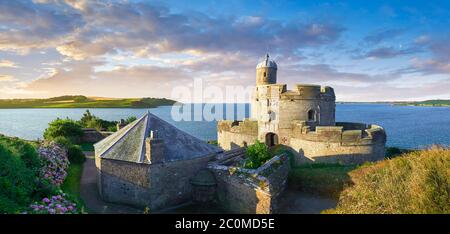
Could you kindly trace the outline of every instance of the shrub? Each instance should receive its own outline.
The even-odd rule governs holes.
[[[67,155],[70,163],[75,163],[80,164],[84,162],[85,160],[85,156],[82,149],[83,148],[78,145],[74,145],[68,138],[59,136],[53,139],[53,143],[54,142],[67,150]]]
[[[338,205],[335,209],[326,211],[326,213],[446,213],[450,213],[450,149],[435,147],[430,149],[411,152],[396,158],[361,167],[349,173],[354,186],[347,188],[341,195]]]
[[[0,213],[15,213],[28,204],[31,200],[33,191],[36,185],[35,174],[33,170],[29,168],[27,168],[25,164],[16,153],[10,150],[2,144],[0,144]]]
[[[86,159],[81,147],[78,145],[71,145],[67,148],[68,152],[68,158],[70,163],[79,164],[83,164]]]
[[[69,163],[66,151],[58,145],[52,142],[40,146],[38,150],[40,158],[42,162],[42,167],[40,171],[40,177],[44,180],[48,180],[52,185],[58,186],[62,184],[67,174],[66,170],[68,169]]]
[[[254,144],[248,147],[246,151],[246,158],[243,164],[244,169],[245,168],[254,169],[259,167],[267,161],[272,157],[266,144],[262,143],[257,140]]]
[[[57,136],[59,137],[55,137],[52,141],[59,145],[59,146],[63,147],[67,149],[70,146],[74,144],[70,141],[71,140],[67,138],[62,136]]]
[[[70,141],[74,143],[78,143],[83,133],[81,125],[74,121],[69,119],[57,119],[51,122],[50,122],[48,127],[44,132],[44,139],[49,140],[51,140],[57,137],[65,137],[69,139],[70,139]]]
[[[30,212],[28,213],[37,214],[76,214],[80,213],[75,202],[72,202],[68,195],[64,193],[60,193],[60,194],[54,196],[48,197],[43,198],[40,202],[36,202],[30,205]]]
[[[0,143],[1,143],[7,148],[15,155],[21,159],[24,163],[26,167],[32,169],[33,171],[37,171],[40,166],[40,163],[36,149],[34,144],[31,143],[21,139],[14,137],[7,137],[0,135]]]

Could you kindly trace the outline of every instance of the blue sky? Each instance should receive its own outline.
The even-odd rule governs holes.
[[[255,66],[267,51],[277,61],[279,69],[278,83],[287,83],[289,88],[296,83],[310,83],[334,86],[338,101],[374,101],[450,99],[450,1],[243,1],[202,1],[198,0],[190,1],[102,1],[50,0],[16,1],[0,0],[0,98],[48,97],[61,95],[80,94],[91,96],[122,97],[170,97],[171,89],[177,85],[189,85],[193,78],[203,78],[206,86],[213,85],[224,87],[231,84],[245,86],[254,85]]]

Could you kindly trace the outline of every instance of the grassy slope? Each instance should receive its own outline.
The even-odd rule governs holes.
[[[122,99],[104,98],[91,98],[83,96],[63,96],[59,97],[44,99],[0,99],[0,108],[151,108],[164,105],[172,105],[175,101],[167,99],[149,98],[126,98]]]
[[[380,162],[366,165],[349,172],[350,179],[354,185],[347,188],[341,193],[338,206],[334,209],[326,211],[324,213],[446,213],[450,213],[450,149],[438,148],[436,147],[428,150],[414,151],[395,158],[390,160],[384,160]]]

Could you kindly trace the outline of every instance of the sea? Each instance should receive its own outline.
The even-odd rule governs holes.
[[[241,119],[249,116],[250,104],[229,104],[225,105],[213,104],[185,104],[182,112],[178,109],[172,109],[172,106],[161,106],[156,108],[146,109],[118,108],[93,108],[41,109],[0,109],[0,134],[31,140],[42,139],[43,133],[51,121],[57,118],[69,118],[79,120],[87,109],[93,114],[103,119],[110,120],[118,120],[133,116],[140,117],[148,111],[165,120],[182,130],[205,141],[217,139],[217,119]],[[445,145],[450,145],[450,107],[434,107],[402,106],[387,104],[360,104],[347,103],[343,104],[336,104],[336,122],[357,122],[381,125],[387,133],[387,146],[411,149],[424,148],[434,144]],[[173,113],[184,113],[182,117]],[[201,112],[212,109],[212,117],[210,112]],[[203,113],[210,113],[209,116]]]

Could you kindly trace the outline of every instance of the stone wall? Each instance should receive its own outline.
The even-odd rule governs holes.
[[[286,187],[286,181],[290,166],[289,161],[286,155],[276,156],[259,168],[255,170],[251,170],[232,166],[225,166],[218,164],[211,164],[207,167],[214,173],[217,183],[217,198],[222,207],[233,213],[252,214],[269,214],[275,212],[277,208],[278,200],[279,196]]]
[[[218,135],[218,145],[224,149],[227,150],[238,148],[244,146],[246,144],[250,145],[254,143],[257,138],[258,130],[256,121],[247,120],[241,121],[233,121],[226,120],[222,121],[219,121],[217,129]]]
[[[297,152],[296,163],[299,164],[313,162],[351,164],[355,163],[358,164],[368,161],[374,161],[383,160],[385,153],[385,149],[386,135],[384,131],[381,127],[374,125],[367,125],[355,123],[337,123],[342,126],[318,126],[313,132],[309,126],[295,127],[289,145],[293,150]]]
[[[81,137],[81,142],[86,143],[96,143],[100,141],[109,135],[103,134],[95,129],[91,128],[84,128],[83,131],[83,133]]]
[[[131,205],[137,207],[144,207],[147,205],[149,194],[149,185],[148,174],[149,164],[141,164],[123,161],[107,159],[99,159],[96,156],[96,161],[98,172],[98,183],[100,195],[101,195],[103,200],[110,202]]]
[[[96,157],[99,179],[99,190],[103,199],[110,202],[126,204],[141,208],[148,207],[152,210],[158,210],[181,204],[192,199],[192,186],[189,181],[200,169],[205,168],[214,155],[209,156],[197,158],[189,160],[183,160],[159,163],[154,164],[136,163],[106,159],[99,159]]]

